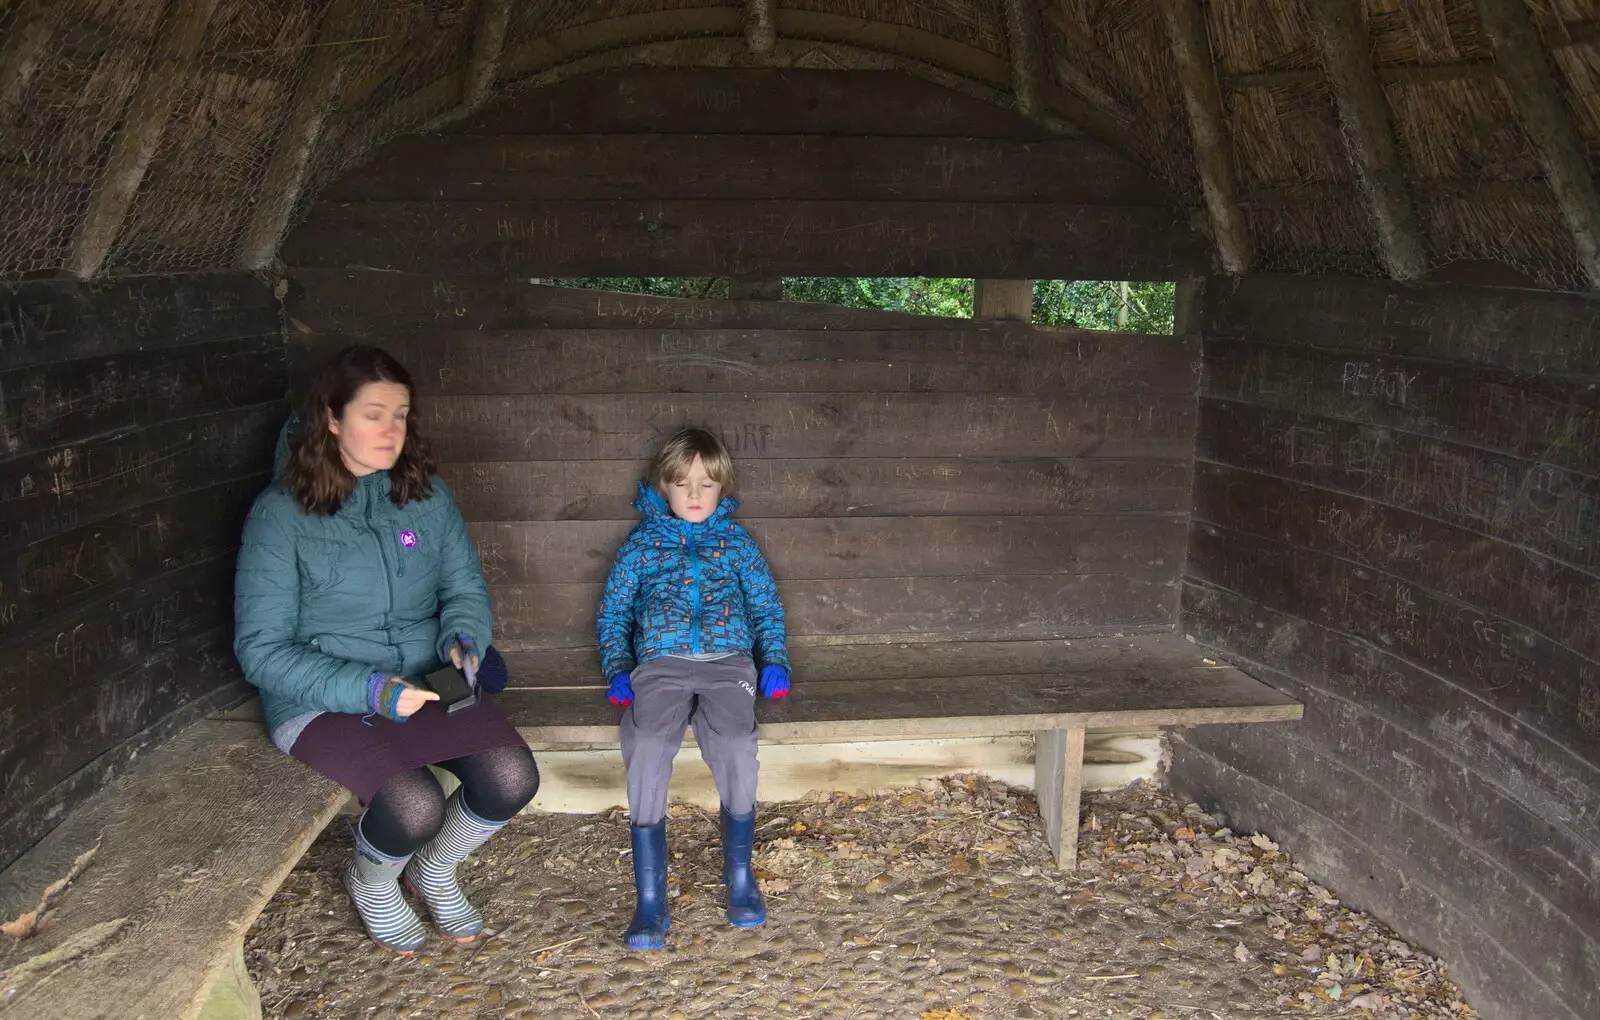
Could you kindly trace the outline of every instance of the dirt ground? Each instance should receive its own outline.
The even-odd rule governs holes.
[[[343,818],[322,835],[269,905],[247,939],[246,957],[269,1018],[568,1018],[835,1017],[946,1020],[997,1017],[1111,1017],[1225,1020],[1289,1017],[1474,1017],[1439,962],[1413,950],[1375,919],[1345,909],[1267,838],[1229,834],[1208,816],[1147,785],[1086,797],[1080,870],[1067,876],[1053,868],[1031,793],[967,775],[880,797],[821,796],[760,809],[756,860],[770,906],[767,926],[746,932],[726,925],[720,910],[720,852],[714,816],[675,804],[669,824],[674,912],[667,950],[630,953],[619,940],[633,907],[626,815],[523,815],[463,868],[464,883],[489,920],[490,936],[464,948],[439,939],[412,959],[384,953],[366,939],[338,881],[350,847]]]

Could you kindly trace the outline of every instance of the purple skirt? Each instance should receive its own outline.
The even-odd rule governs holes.
[[[400,773],[505,746],[525,746],[525,741],[505,716],[494,697],[480,692],[477,705],[452,717],[436,702],[430,702],[407,720],[399,723],[377,715],[330,712],[315,717],[298,736],[291,750],[292,756],[351,790],[365,807],[387,780]]]

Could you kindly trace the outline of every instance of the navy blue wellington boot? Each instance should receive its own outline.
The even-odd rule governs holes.
[[[635,949],[659,949],[664,947],[670,920],[668,911],[666,825],[664,821],[650,826],[630,826],[637,899],[636,912],[625,936],[626,945]]]
[[[727,919],[735,926],[744,928],[760,926],[767,919],[765,903],[751,865],[755,823],[755,813],[742,817],[732,816],[724,806],[721,812],[721,823],[724,848],[724,865],[723,874],[727,896]]]

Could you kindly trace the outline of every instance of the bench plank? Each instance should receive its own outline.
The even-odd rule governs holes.
[[[117,934],[60,969],[41,987],[24,982],[13,996],[0,986],[0,999],[20,1016],[48,1014],[56,1020],[93,1020],[107,1015],[107,1002],[115,1001],[117,1016],[186,1020],[197,1015],[212,985],[232,965],[239,942],[274,891],[347,798],[347,792],[272,747],[258,724],[209,720],[196,724],[151,754],[139,767],[74,810],[60,826],[0,875],[0,913],[8,919],[34,907],[44,887],[66,874],[74,858],[100,841],[99,851],[58,901],[49,929],[30,939],[0,947],[0,972],[4,972],[97,926],[122,920]]]
[[[758,706],[762,740],[767,743],[983,736],[1078,728],[1103,729],[1300,719],[1302,705],[1230,666],[1205,664],[1195,649],[1188,664],[1165,662],[1155,668],[1104,666],[1084,669],[1063,655],[1054,671],[1005,674],[814,680],[797,679],[794,695],[777,702],[762,701]],[[592,688],[508,689],[500,698],[507,714],[533,746],[606,746],[615,742],[618,710],[606,703],[597,686]],[[920,659],[938,653],[923,645],[911,657]]]

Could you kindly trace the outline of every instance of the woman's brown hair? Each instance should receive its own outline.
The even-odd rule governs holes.
[[[342,419],[347,404],[369,383],[386,382],[404,386],[410,396],[404,444],[394,466],[388,470],[391,500],[398,506],[431,496],[431,479],[437,468],[428,443],[418,429],[419,416],[412,376],[401,363],[381,348],[370,346],[348,346],[334,355],[314,374],[305,396],[280,482],[307,514],[330,515],[337,512],[353,490],[356,480],[343,461],[336,436],[327,428],[331,420]]]

